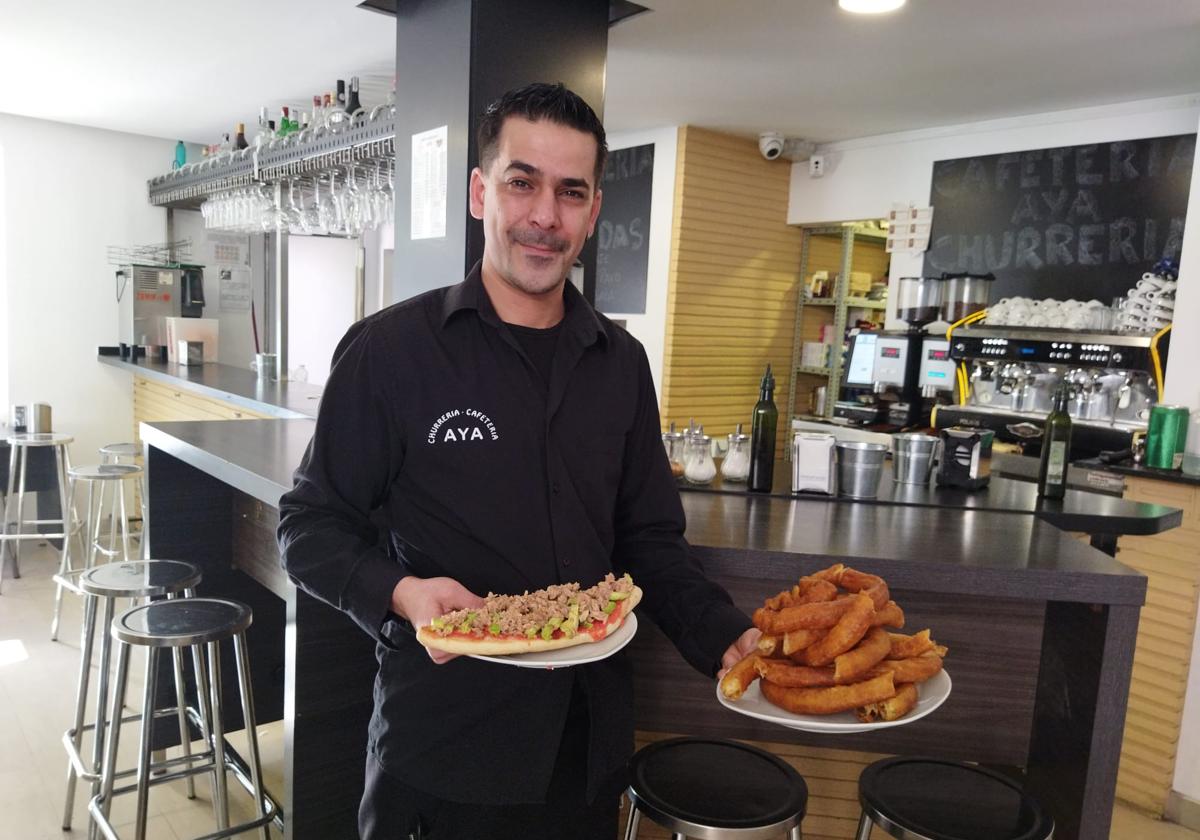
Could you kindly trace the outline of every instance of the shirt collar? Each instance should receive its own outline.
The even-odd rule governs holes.
[[[448,289],[444,298],[442,326],[446,326],[454,315],[463,310],[475,310],[482,321],[498,328],[501,322],[483,285],[481,274],[481,260],[474,265],[462,282]],[[564,317],[562,322],[564,330],[577,334],[586,346],[597,340],[607,341],[608,336],[605,327],[598,314],[570,281],[564,284]]]

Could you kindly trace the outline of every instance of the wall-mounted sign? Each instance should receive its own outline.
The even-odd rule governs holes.
[[[649,231],[654,157],[654,144],[610,151],[602,184],[603,200],[596,230],[597,244],[597,274],[595,304],[597,309],[607,313],[640,314],[646,312]]]
[[[994,299],[1009,296],[1107,301],[1121,295],[1162,258],[1179,259],[1195,149],[1196,134],[1043,149],[941,161],[934,163],[930,202],[936,210],[923,271],[934,276],[943,272],[995,273]]]

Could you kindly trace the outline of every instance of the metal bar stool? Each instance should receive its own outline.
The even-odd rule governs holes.
[[[64,733],[62,740],[68,756],[67,786],[63,820],[63,830],[71,829],[77,779],[92,782],[92,798],[99,793],[100,771],[108,705],[108,683],[110,668],[111,633],[101,633],[94,723],[84,723],[99,602],[103,601],[103,627],[110,627],[113,621],[116,601],[120,598],[144,599],[184,595],[190,598],[201,579],[201,571],[191,563],[168,560],[157,560],[106,564],[85,571],[79,576],[78,585],[85,598],[85,610],[81,636],[81,652],[73,726]],[[173,714],[177,717],[184,756],[180,761],[190,767],[190,739],[183,673],[183,651],[173,648],[175,676],[176,704],[175,709],[154,711],[157,717]],[[80,753],[82,736],[87,730],[95,733],[93,752],[90,764],[85,763]],[[117,725],[138,720],[140,715],[131,715],[114,721]],[[187,792],[189,799],[194,797],[193,780],[188,776]],[[196,715],[195,725],[203,732],[203,715]],[[116,775],[131,775],[133,769]]]
[[[30,539],[63,539],[60,566],[67,561],[71,534],[74,530],[68,505],[68,487],[67,472],[70,468],[68,445],[74,441],[71,436],[47,433],[22,433],[8,436],[6,440],[10,448],[8,478],[3,517],[3,531],[0,535],[0,543],[15,542],[11,554],[15,579],[20,577],[19,560],[20,541]],[[60,519],[47,519],[25,520],[23,515],[27,472],[28,450],[35,447],[54,447],[56,474],[58,481],[61,510]],[[9,533],[8,505],[12,503],[15,489],[16,495],[15,532]],[[60,525],[60,533],[37,532],[36,525]],[[35,533],[25,534],[23,525],[35,525]],[[3,579],[3,552],[0,552],[0,584]]]
[[[118,560],[127,561],[136,559],[131,555],[127,520],[125,514],[125,502],[121,482],[130,479],[140,479],[142,469],[134,465],[104,464],[68,468],[70,486],[68,503],[73,507],[78,486],[81,482],[87,485],[86,514],[83,521],[84,537],[83,567],[76,568],[71,564],[68,551],[63,552],[58,573],[52,578],[57,585],[50,639],[57,641],[61,615],[63,589],[82,595],[77,581],[81,574],[96,565],[96,558],[98,554],[111,561]],[[108,547],[101,544],[100,526],[105,517],[106,488],[110,487],[108,519],[116,523],[119,507],[121,543],[117,545],[117,528],[109,528]]]
[[[121,726],[109,726],[105,744],[100,793],[89,803],[89,811],[98,829],[109,840],[120,840],[108,819],[112,797],[136,791],[135,840],[145,839],[149,791],[151,786],[201,773],[213,773],[217,831],[204,835],[204,840],[213,840],[260,828],[263,840],[270,840],[269,825],[280,811],[276,802],[264,792],[245,634],[252,621],[251,608],[235,601],[203,598],[187,598],[154,602],[125,611],[112,622],[111,633],[117,643],[117,669],[109,717],[117,720],[125,698],[131,646],[147,648],[145,687],[136,784],[115,789],[116,763]],[[170,770],[181,761],[152,762],[151,757],[151,731],[160,652],[166,647],[177,649],[188,647],[200,653],[197,682],[198,695],[206,691],[207,725],[203,734],[209,746],[205,753],[191,755],[191,766]],[[234,761],[225,742],[222,701],[222,681],[219,642],[232,638],[248,745],[249,779],[239,762]],[[229,823],[226,771],[231,770],[254,799],[257,817],[233,827]]]
[[[899,840],[1050,840],[1054,832],[1054,822],[1037,801],[1023,791],[1016,782],[996,772],[966,763],[918,757],[895,757],[877,761],[866,768],[859,777],[859,796],[862,812],[855,840],[869,840],[873,825]]]
[[[99,450],[102,464],[126,464],[137,465],[137,458],[141,453],[137,443],[122,442],[103,445]],[[148,536],[148,502],[145,483],[145,476],[144,472],[138,478],[137,486],[142,524],[140,532],[140,559],[149,560]]]
[[[656,742],[638,751],[629,762],[630,785],[626,792],[631,804],[624,840],[635,840],[642,814],[672,832],[674,840],[691,837],[706,840],[757,840],[785,835],[791,840],[800,840],[808,793],[805,781],[793,767],[770,753],[735,741],[697,738],[679,738]]]

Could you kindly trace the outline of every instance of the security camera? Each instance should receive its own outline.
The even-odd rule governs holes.
[[[765,159],[769,161],[775,160],[783,153],[785,145],[786,139],[782,133],[776,132],[764,132],[759,135],[759,148],[760,152]]]

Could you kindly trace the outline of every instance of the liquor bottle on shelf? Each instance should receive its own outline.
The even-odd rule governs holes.
[[[778,412],[773,400],[775,381],[769,363],[761,382],[759,400],[753,408],[751,423],[751,450],[748,480],[748,489],[752,492],[760,492],[769,493],[772,488],[776,441],[776,431]]]
[[[299,114],[297,130],[299,131],[303,131],[308,129],[310,125],[310,119],[308,111],[301,111]]]
[[[234,147],[229,134],[224,132],[222,142],[216,146],[216,152],[219,153],[232,151]]]
[[[233,148],[237,150],[245,149],[249,145],[245,137],[245,130],[244,123],[238,123],[236,126],[236,137],[234,141]]]
[[[1071,444],[1072,422],[1068,412],[1069,392],[1065,384],[1055,392],[1053,409],[1047,416],[1043,435],[1038,483],[1038,495],[1045,498],[1060,499],[1064,497],[1067,483],[1068,467]]]
[[[323,111],[322,98],[319,94],[312,97],[313,109],[312,107],[311,121],[313,125],[319,125],[323,123]]]
[[[355,76],[350,79],[350,90],[348,99],[345,106],[345,111],[352,115],[362,108],[359,97],[359,77]]]
[[[182,140],[179,140],[176,145],[173,166],[174,169],[178,169],[186,165],[186,148]]]
[[[257,149],[270,141],[274,136],[274,131],[271,127],[272,124],[268,117],[268,110],[266,106],[262,106],[260,110],[258,122],[259,124],[259,129],[254,142]]]
[[[339,110],[345,110],[346,100],[345,81],[339,78],[336,83],[336,105]]]
[[[280,112],[279,129],[279,136],[284,137],[294,132],[293,124],[290,118],[290,114],[288,106],[281,106]]]

